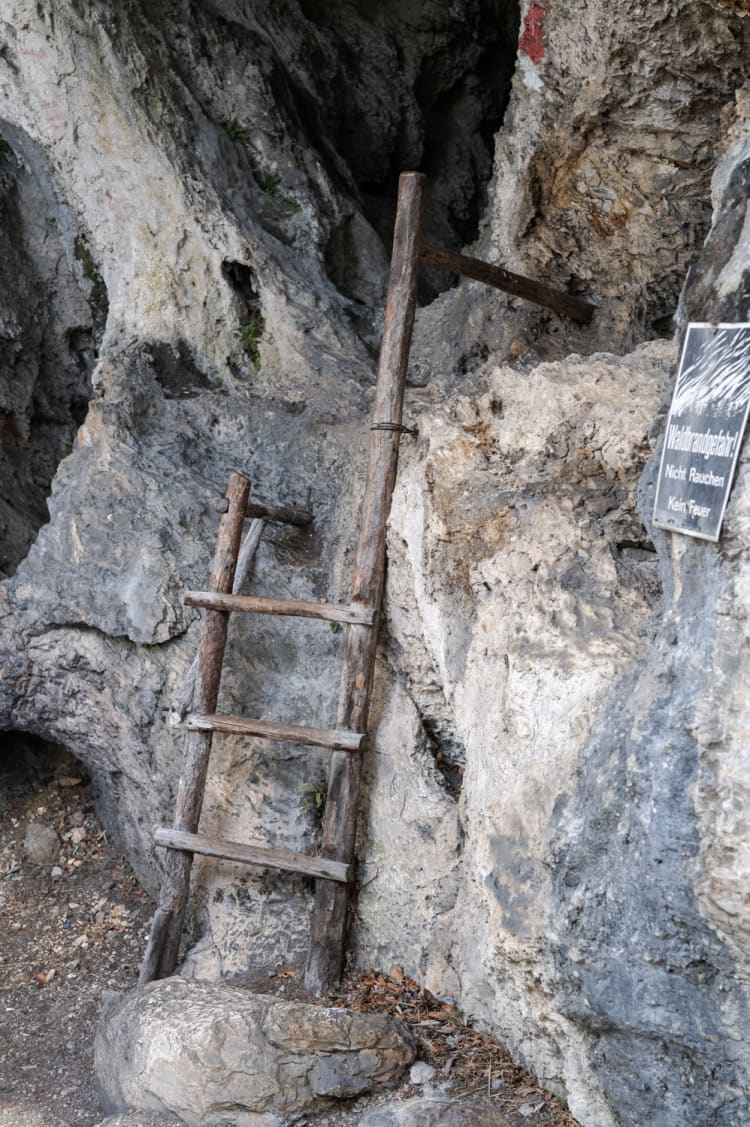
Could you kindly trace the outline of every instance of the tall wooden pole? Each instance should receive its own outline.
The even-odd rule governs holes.
[[[385,423],[387,428],[371,430],[368,468],[352,587],[352,604],[380,610],[385,579],[386,528],[396,476],[404,391],[416,304],[416,296],[426,195],[426,177],[416,172],[401,175],[384,328],[377,376],[373,421],[375,427]],[[347,921],[348,887],[326,880],[317,880],[311,927],[311,939],[305,978],[307,988],[319,992],[338,980],[341,972]],[[337,752],[332,755],[323,825],[321,856],[349,864],[353,861],[361,770],[361,755]],[[345,661],[336,725],[359,732],[366,732],[377,643],[377,626],[349,625],[347,629]]]
[[[192,853],[169,850],[166,857],[164,877],[139,980],[143,983],[172,974],[176,967],[189,889]],[[209,585],[211,591],[226,594],[231,593],[240,545],[250,486],[249,480],[233,471],[227,488],[228,510],[221,519]],[[212,731],[189,731],[186,736],[183,765],[176,802],[174,830],[194,834],[198,830],[212,740]],[[193,706],[198,713],[215,713],[228,628],[228,613],[220,610],[207,610],[199,647]]]

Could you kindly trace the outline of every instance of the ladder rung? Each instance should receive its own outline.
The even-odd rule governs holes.
[[[217,857],[231,861],[273,868],[346,883],[350,878],[350,866],[342,862],[318,857],[312,857],[286,850],[279,850],[258,846],[214,839],[202,834],[194,834],[166,828],[157,828],[154,832],[155,845],[175,850]]]
[[[333,730],[293,725],[229,715],[206,715],[191,713],[186,718],[185,723],[188,729],[200,731],[217,731],[235,734],[253,736],[299,744],[305,746],[319,746],[334,750],[353,751],[360,750],[364,738],[363,734],[343,729]]]
[[[375,618],[375,611],[371,608],[354,605],[344,605],[322,602],[221,594],[208,591],[187,591],[182,598],[186,605],[222,611],[229,611],[303,617],[350,624],[373,625]]]

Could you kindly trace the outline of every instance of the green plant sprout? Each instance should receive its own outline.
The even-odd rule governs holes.
[[[260,311],[256,309],[250,312],[249,319],[236,330],[235,334],[239,339],[243,350],[250,357],[255,371],[259,369],[260,361],[259,346],[265,327],[264,319]]]
[[[290,214],[298,212],[302,206],[291,196],[283,191],[281,185],[281,178],[279,174],[273,173],[266,177],[261,186],[266,195],[278,202],[283,209]]]
[[[306,813],[312,816],[317,820],[321,820],[324,812],[326,796],[325,784],[320,782],[313,784],[306,784],[298,787],[298,793],[300,796],[300,808]]]
[[[263,189],[266,194],[273,198],[280,198],[282,194],[281,191],[281,177],[277,174],[271,174],[264,180]]]
[[[227,134],[233,141],[244,142],[248,139],[248,128],[235,119],[230,119],[224,123],[224,128]]]
[[[0,137],[0,160],[4,159],[5,157],[13,155],[13,150],[11,146],[4,138]]]

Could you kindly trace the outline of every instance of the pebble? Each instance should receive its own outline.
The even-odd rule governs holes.
[[[411,1066],[409,1077],[411,1085],[423,1085],[430,1084],[436,1075],[436,1069],[432,1066],[422,1061],[418,1061]]]
[[[63,875],[63,871],[60,866],[54,865],[51,870],[51,876],[55,878],[59,877]]]
[[[27,828],[24,843],[24,852],[32,863],[41,866],[45,866],[52,863],[57,857],[60,849],[60,840],[56,832],[50,827],[38,822],[30,822]]]
[[[369,1110],[359,1121],[359,1127],[510,1127],[509,1123],[492,1100],[484,1096],[476,1096],[466,1099],[449,1099],[443,1094],[402,1101],[392,1101]]]

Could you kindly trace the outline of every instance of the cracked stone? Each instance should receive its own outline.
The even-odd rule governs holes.
[[[240,1126],[270,1127],[303,1110],[395,1085],[415,1056],[413,1037],[402,1024],[382,1014],[366,1014],[283,1001],[264,995],[173,978],[153,983],[114,1002],[102,1013],[95,1049],[96,1074],[105,1110],[112,1115],[132,1109],[177,1115],[191,1127],[212,1124],[231,1107],[232,1120]]]

